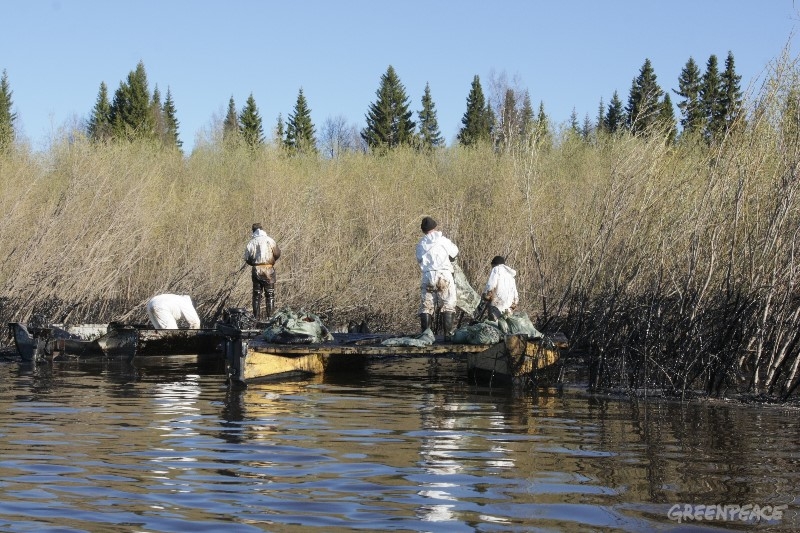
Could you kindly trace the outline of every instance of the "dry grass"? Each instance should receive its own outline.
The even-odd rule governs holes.
[[[540,148],[535,142],[508,153],[454,147],[429,154],[398,150],[383,156],[347,155],[335,160],[286,156],[277,150],[229,152],[206,146],[186,159],[145,146],[92,146],[80,140],[58,144],[42,157],[17,152],[0,161],[0,292],[4,320],[27,320],[33,312],[73,320],[144,320],[143,302],[154,294],[168,291],[192,294],[201,315],[209,320],[228,291],[227,306],[250,306],[249,271],[240,269],[251,222],[261,221],[284,251],[278,266],[277,304],[317,312],[333,328],[367,316],[375,327],[398,332],[415,330],[419,274],[413,255],[422,216],[431,214],[461,249],[459,262],[476,289],[485,283],[491,257],[501,253],[517,271],[523,306],[543,329],[562,329],[589,359],[593,387],[663,387],[680,393],[697,386],[718,394],[730,387],[787,396],[796,386],[800,352],[800,303],[795,252],[798,246],[800,166],[799,118],[787,111],[787,102],[798,87],[795,65],[785,60],[749,106],[748,120],[715,146],[689,142],[668,148],[661,138],[603,137],[595,145],[565,138],[553,148]]]

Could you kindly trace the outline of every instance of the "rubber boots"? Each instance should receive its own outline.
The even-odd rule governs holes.
[[[252,295],[252,302],[253,314],[256,321],[259,321],[260,317],[261,303],[261,292],[254,291]]]
[[[267,288],[267,318],[271,318],[274,314],[275,294],[275,288]]]
[[[447,342],[451,341],[453,335],[455,331],[455,312],[442,312],[442,317],[444,333],[444,340]]]
[[[425,333],[424,332],[432,327],[432,316],[426,313],[422,313],[419,315],[420,319],[420,323],[421,333]]]

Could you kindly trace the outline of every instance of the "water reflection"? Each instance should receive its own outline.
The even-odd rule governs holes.
[[[459,361],[379,362],[358,374],[260,384],[237,390],[226,387],[223,376],[187,367],[172,372],[104,367],[0,365],[0,521],[7,530],[46,528],[82,531],[121,530],[173,531],[186,530],[351,530],[466,531],[521,530],[667,530],[679,525],[667,516],[671,506],[726,504],[790,505],[782,519],[768,525],[771,530],[793,531],[797,528],[798,424],[797,411],[724,404],[608,399],[573,390],[527,393],[476,387],[464,381]],[[688,525],[746,529],[754,524],[728,521]]]

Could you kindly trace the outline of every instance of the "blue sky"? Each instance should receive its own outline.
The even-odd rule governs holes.
[[[18,132],[36,149],[46,149],[60,131],[88,118],[102,82],[108,85],[110,96],[141,60],[144,64],[151,92],[157,85],[163,97],[169,87],[177,110],[180,137],[187,150],[224,115],[231,96],[240,110],[252,92],[267,131],[292,112],[300,87],[306,97],[317,132],[327,119],[341,117],[360,129],[387,66],[392,65],[403,83],[416,118],[425,84],[429,82],[441,131],[450,145],[461,124],[472,79],[477,74],[488,97],[495,79],[528,91],[535,108],[543,101],[546,112],[555,123],[567,122],[574,108],[581,122],[587,113],[593,121],[601,98],[607,103],[616,89],[625,104],[632,80],[648,57],[663,90],[677,89],[678,75],[691,55],[703,71],[710,54],[716,54],[722,69],[727,52],[732,50],[743,89],[760,85],[771,64],[787,49],[796,55],[800,4],[792,0],[584,0],[525,1],[425,0],[386,1],[374,0],[225,0],[6,0],[0,42],[0,70],[7,70]]]

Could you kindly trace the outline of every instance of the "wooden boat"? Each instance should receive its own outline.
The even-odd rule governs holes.
[[[219,323],[216,328],[225,336],[224,348],[227,379],[233,384],[244,385],[253,380],[279,379],[292,376],[321,374],[335,370],[354,369],[362,367],[372,357],[434,357],[442,355],[466,357],[476,371],[490,367],[494,377],[504,373],[510,378],[554,365],[559,359],[558,347],[544,342],[526,340],[528,335],[507,335],[504,341],[494,345],[468,344],[457,344],[438,341],[428,346],[386,346],[379,343],[390,335],[372,334],[333,333],[333,341],[313,344],[280,344],[266,341],[256,330],[241,330]],[[504,366],[495,362],[508,361]]]
[[[553,337],[531,339],[524,335],[506,335],[500,343],[489,347],[483,351],[468,354],[467,365],[470,378],[477,382],[493,385],[518,384],[523,385],[536,381],[541,377],[554,377],[551,375],[545,376],[546,373],[556,368],[560,357],[560,350],[567,347],[567,342],[563,335],[559,334]]]
[[[131,359],[135,357],[147,357],[218,353],[221,358],[222,338],[215,329],[175,329],[157,330],[147,325],[103,324],[86,324],[70,326],[55,324],[44,326],[31,326],[17,322],[13,322],[8,324],[18,353],[23,361],[42,362],[70,359],[109,358]]]

